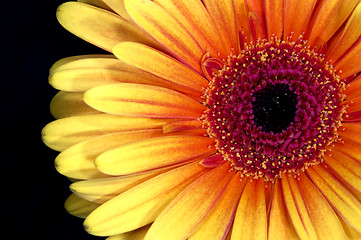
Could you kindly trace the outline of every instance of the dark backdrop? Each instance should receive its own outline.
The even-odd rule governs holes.
[[[58,0],[39,0],[37,1],[8,1],[0,7],[1,35],[1,95],[0,103],[1,111],[1,131],[2,143],[0,143],[1,157],[1,209],[2,227],[6,232],[1,234],[1,239],[19,239],[72,240],[103,239],[88,235],[83,229],[82,224],[83,220],[70,215],[65,210],[63,206],[65,199],[71,194],[68,189],[69,181],[55,170],[53,161],[57,153],[49,149],[42,143],[40,135],[41,129],[49,122],[54,120],[49,111],[49,106],[51,99],[57,92],[48,83],[48,70],[55,61],[61,58],[76,55],[96,53],[103,53],[99,49],[76,37],[62,28],[55,18],[56,8],[64,1]]]

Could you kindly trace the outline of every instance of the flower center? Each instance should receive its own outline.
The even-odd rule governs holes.
[[[261,126],[265,132],[272,132],[276,133],[280,132],[288,127],[290,123],[294,121],[296,110],[297,99],[297,95],[290,90],[287,84],[275,83],[277,84],[269,84],[264,88],[257,91],[253,94],[255,99],[252,103],[252,108],[254,117],[254,121],[256,125]]]
[[[226,160],[231,161],[233,168],[239,171],[245,176],[262,177],[272,181],[286,172],[298,174],[309,166],[320,163],[323,159],[324,152],[330,148],[335,142],[340,140],[337,131],[341,125],[344,108],[342,104],[344,84],[328,64],[323,61],[323,56],[310,49],[301,38],[296,42],[274,40],[268,41],[260,41],[256,44],[247,45],[243,51],[238,56],[230,55],[222,68],[214,76],[205,95],[206,103],[209,108],[204,115],[204,121],[208,129],[208,134],[216,140],[216,147]]]

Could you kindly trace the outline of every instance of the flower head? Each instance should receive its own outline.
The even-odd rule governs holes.
[[[110,52],[112,54],[77,56],[60,60],[50,69],[50,83],[60,91],[51,102],[51,111],[57,119],[43,129],[43,140],[49,147],[61,152],[55,160],[57,171],[75,181],[69,187],[74,193],[67,199],[66,208],[71,214],[85,218],[84,226],[89,233],[100,236],[110,236],[108,240],[123,239],[233,239],[361,239],[361,159],[360,154],[361,124],[361,63],[358,56],[361,51],[361,5],[359,1],[323,0],[314,1],[272,0],[190,0],[186,1],[166,0],[94,0],[82,2],[68,2],[59,7],[57,14],[60,23],[72,33]]]

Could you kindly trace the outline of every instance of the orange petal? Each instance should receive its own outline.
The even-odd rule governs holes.
[[[47,146],[58,151],[62,151],[75,144],[89,139],[95,137],[111,133],[133,130],[150,129],[162,129],[162,126],[166,123],[172,121],[168,119],[157,119],[141,118],[117,116],[106,114],[97,114],[95,115],[88,115],[65,118],[54,121],[45,126],[42,132],[42,139]]]
[[[338,33],[334,37],[328,44],[328,47],[325,55],[327,60],[331,60],[335,62],[346,53],[349,48],[357,41],[361,34],[361,25],[359,24],[361,20],[361,4],[358,4],[348,21],[344,28]]]
[[[222,40],[207,11],[201,1],[197,0],[180,1],[176,0],[155,0],[154,2],[158,3],[161,6],[180,23],[183,27],[189,31],[189,32],[199,44],[203,48],[204,52],[210,52],[212,56],[216,56],[219,54],[223,57],[227,57],[229,53],[228,51],[224,51],[224,47],[222,43]]]
[[[53,116],[58,119],[67,117],[76,116],[87,115],[97,114],[101,113],[85,104],[83,100],[83,94],[81,93],[73,93],[61,91],[59,91],[54,97],[51,102],[50,107],[50,111]]]
[[[97,168],[103,172],[112,175],[123,175],[142,172],[164,167],[181,164],[202,157],[209,155],[215,152],[213,147],[214,141],[208,137],[190,136],[166,136],[168,137],[163,137],[145,140],[122,146],[108,151],[104,153],[97,158],[95,163]]]
[[[360,56],[361,50],[361,39],[359,39],[345,54],[344,56],[337,61],[338,62],[334,64],[336,70],[342,72],[338,75],[342,78],[346,78],[353,75],[357,73],[361,70]]]
[[[312,183],[309,179],[305,174],[300,174],[300,180],[296,181],[306,205],[317,235],[317,239],[324,240],[335,239],[346,240],[346,236],[342,226],[339,220],[337,215],[322,195]]]
[[[298,38],[305,30],[310,20],[317,1],[313,0],[286,0],[284,3],[284,34],[285,38],[292,35],[294,40]]]
[[[330,204],[341,217],[359,231],[361,231],[361,203],[348,191],[345,188],[336,178],[332,176],[326,168],[320,164],[314,166],[307,169],[308,174],[314,184],[324,196]]]
[[[335,0],[322,0],[317,6],[315,12],[308,28],[311,30],[305,35],[309,36],[309,46],[320,46],[326,43],[339,28],[350,15],[360,0],[348,0],[347,2],[343,1]]]
[[[81,38],[99,47],[109,51],[118,43],[122,41],[130,41],[139,42],[153,46],[157,46],[143,31],[113,13],[107,11],[81,2],[67,2],[60,6],[57,11],[57,18],[61,25],[69,31]]]
[[[215,168],[198,179],[189,186],[171,202],[155,221],[149,230],[144,240],[170,240],[168,239],[179,240],[187,239],[196,229],[209,214],[219,200],[231,178],[234,174],[229,172],[229,164],[225,164],[216,168]]]
[[[243,189],[245,181],[240,181],[240,176],[237,174],[235,174],[222,195],[219,201],[216,205],[212,211],[208,216],[192,235],[187,239],[192,240],[198,240],[221,239],[225,239],[229,230],[232,225],[239,199]]]
[[[317,239],[317,235],[312,223],[310,215],[307,209],[306,203],[303,197],[302,193],[297,184],[295,179],[290,176],[284,176],[281,181],[282,183],[282,187],[283,195],[286,206],[288,212],[294,227],[300,239]]]
[[[348,84],[347,85],[345,91],[344,89],[344,94],[346,94],[346,99],[349,100],[356,98],[361,96],[361,75],[360,75]]]
[[[102,173],[96,168],[94,164],[95,160],[98,156],[106,151],[125,144],[151,138],[164,136],[161,129],[155,130],[145,130],[129,131],[114,133],[92,138],[69,147],[58,155],[55,161],[55,165],[58,172],[68,177],[78,179],[89,179],[109,177],[109,176]]]
[[[166,49],[179,60],[201,73],[200,65],[200,61],[204,53],[204,51],[193,36],[174,18],[164,9],[157,4],[149,0],[125,0],[124,3],[127,11],[134,21]]]
[[[198,163],[207,168],[213,168],[218,166],[222,164],[226,161],[223,157],[222,154],[218,154],[214,155],[203,159]]]
[[[236,13],[237,18],[238,30],[239,33],[243,33],[247,38],[247,41],[251,41],[252,39],[252,35],[248,19],[248,13],[247,6],[245,0],[234,0],[235,11]]]
[[[263,179],[257,180],[253,179],[247,181],[241,196],[234,221],[234,225],[231,238],[233,240],[250,240],[267,239],[267,213],[265,195],[265,188],[264,184]]]
[[[274,187],[274,191],[271,199],[269,219],[268,240],[292,239],[299,239],[291,220],[289,216],[283,200],[281,184],[280,180],[277,180]]]
[[[117,44],[113,50],[114,54],[122,61],[158,77],[162,78],[166,82],[168,82],[179,87],[175,89],[197,96],[203,95],[204,90],[208,85],[207,80],[183,64],[168,56],[162,53],[144,45],[128,42]]]
[[[166,133],[181,131],[186,130],[194,129],[198,129],[202,128],[202,122],[198,120],[182,120],[180,121],[174,121],[172,125],[172,123],[166,124],[163,127],[163,132]]]
[[[205,110],[205,106],[187,96],[172,90],[165,88],[140,84],[120,83],[101,86],[88,90],[84,95],[84,102],[95,109],[104,112],[118,115],[157,118],[170,118],[193,119],[199,118]]]
[[[284,0],[265,0],[265,15],[267,27],[268,39],[270,40],[273,35],[277,36],[278,39],[281,39],[283,32],[283,22],[284,4]]]
[[[267,38],[267,29],[265,15],[265,5],[263,0],[245,0],[249,12],[248,17],[253,37],[253,41],[256,42],[258,38],[262,38],[263,39]]]
[[[214,0],[203,0],[203,4],[204,3],[212,19],[214,24],[218,30],[218,32],[221,37],[223,41],[224,47],[228,54],[233,53],[237,54],[239,52],[238,29],[237,22],[237,18],[234,7],[233,0],[226,0],[222,1]]]
[[[197,163],[192,163],[157,176],[134,187],[103,204],[88,216],[84,223],[85,229],[91,234],[99,236],[103,236],[119,234],[133,230],[146,225],[154,221],[168,204],[185,188],[194,181],[209,170],[204,168]]]
[[[343,143],[336,143],[333,149],[340,152],[345,153],[357,161],[361,162],[361,150],[359,146],[360,144],[361,139],[358,139],[358,141],[348,140],[350,139],[344,139]],[[331,153],[332,155],[332,152]]]
[[[342,131],[338,131],[339,135],[344,139],[350,140],[354,141],[359,142],[361,138],[361,123],[355,122],[349,123],[343,123],[344,130]]]

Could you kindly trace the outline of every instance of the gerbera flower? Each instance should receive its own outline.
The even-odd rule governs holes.
[[[57,119],[43,129],[43,140],[49,147],[61,152],[54,162],[58,171],[73,181],[69,188],[74,192],[64,206],[73,215],[85,218],[84,226],[88,233],[112,239],[180,239],[361,239],[361,154],[360,150],[361,128],[361,61],[361,5],[358,0],[321,0],[317,1],[277,0],[186,0],[88,0],[77,2],[68,2],[59,7],[57,14],[60,23],[72,33],[110,52],[112,54],[77,56],[60,60],[50,69],[50,83],[60,91],[51,103],[51,111]]]

